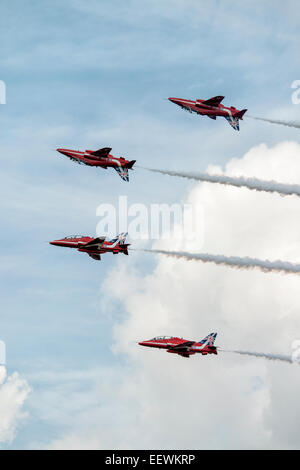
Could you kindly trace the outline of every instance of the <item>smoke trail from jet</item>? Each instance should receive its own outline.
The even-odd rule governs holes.
[[[224,175],[213,175],[205,173],[197,173],[155,169],[142,167],[141,168],[151,171],[171,176],[176,176],[199,181],[214,183],[238,187],[244,187],[253,190],[273,193],[277,193],[283,196],[292,195],[300,196],[300,185],[279,183],[275,181],[268,181],[255,178],[237,177],[232,177]]]
[[[293,361],[292,357],[290,356],[277,354],[273,354],[254,352],[245,351],[233,350],[227,350],[219,348],[218,349],[219,351],[233,353],[243,355],[252,356],[261,358],[265,358],[269,360],[274,360],[291,363],[298,363],[297,361]]]
[[[251,118],[251,119],[263,121],[268,122],[272,124],[277,124],[286,126],[300,129],[300,122],[294,121],[275,120],[271,119],[263,118],[247,115],[247,118]]]
[[[136,249],[134,250],[160,254],[179,259],[184,259],[190,261],[192,260],[204,262],[204,263],[209,262],[219,265],[227,266],[238,269],[252,270],[255,269],[266,273],[270,272],[274,272],[288,274],[300,274],[300,264],[296,264],[289,262],[279,261],[281,260],[274,261],[264,260],[247,257],[243,257],[216,255],[204,253],[194,253],[170,251],[155,249]]]

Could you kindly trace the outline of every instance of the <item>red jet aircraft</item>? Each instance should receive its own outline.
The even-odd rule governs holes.
[[[101,253],[111,252],[114,254],[123,253],[128,256],[128,246],[131,244],[126,244],[125,241],[127,233],[122,233],[113,239],[109,241],[105,241],[105,237],[92,238],[88,236],[72,236],[50,242],[51,245],[73,248],[76,248],[78,251],[87,253],[91,257],[96,260],[101,260]]]
[[[248,109],[238,110],[234,107],[229,108],[222,105],[221,102],[224,98],[224,96],[217,96],[207,100],[203,100],[199,99],[195,101],[177,98],[169,98],[170,101],[178,105],[184,109],[190,112],[194,112],[201,115],[205,115],[212,119],[216,120],[217,115],[218,116],[226,117],[225,118],[234,129],[239,131],[239,121]]]
[[[118,158],[115,157],[110,154],[111,148],[103,148],[95,151],[91,150],[86,150],[85,152],[67,149],[58,148],[57,151],[64,155],[68,157],[72,160],[80,164],[85,164],[91,166],[101,167],[105,169],[111,167],[115,169],[123,180],[129,181],[128,170],[132,168],[136,160],[128,161],[122,157]]]
[[[189,356],[194,354],[199,353],[203,355],[212,354],[217,354],[217,347],[214,346],[214,342],[218,333],[212,333],[199,342],[186,340],[182,338],[166,336],[159,336],[154,338],[150,340],[139,342],[138,344],[143,346],[166,349],[168,353],[172,353],[177,354],[183,357],[189,358]]]

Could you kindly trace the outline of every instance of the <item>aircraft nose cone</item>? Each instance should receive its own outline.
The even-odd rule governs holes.
[[[58,152],[64,155],[67,155],[67,153],[65,149],[59,148],[55,150],[59,151]]]
[[[57,246],[59,245],[59,241],[58,240],[54,240],[54,241],[49,242],[49,244]]]

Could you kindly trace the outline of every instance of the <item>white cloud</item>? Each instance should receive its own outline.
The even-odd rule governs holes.
[[[300,385],[300,367],[220,352],[217,357],[193,357],[188,360],[159,351],[139,347],[135,342],[159,334],[179,335],[189,339],[199,340],[212,331],[218,331],[217,344],[225,348],[289,354],[292,341],[300,336],[300,318],[299,277],[255,272],[240,272],[223,267],[159,257],[152,274],[143,276],[135,269],[135,256],[152,256],[137,254],[130,256],[127,264],[121,263],[105,282],[103,288],[113,299],[121,302],[126,312],[114,329],[114,350],[118,358],[128,357],[130,368],[118,379],[118,373],[109,377],[105,387],[113,391],[111,399],[107,394],[104,400],[111,413],[108,424],[103,409],[91,406],[87,414],[82,409],[78,416],[73,416],[72,428],[50,444],[52,448],[290,448],[299,448],[299,429],[300,409],[297,391]],[[209,184],[198,184],[189,192],[188,201],[205,207],[205,251],[236,255],[288,260],[300,262],[299,199],[295,197],[283,198],[279,196],[252,192],[245,189],[217,187]],[[300,144],[285,142],[271,149],[263,145],[253,148],[241,160],[231,159],[226,168],[227,174],[240,174],[291,182],[300,180]],[[168,249],[198,250],[195,242],[186,241],[179,245],[167,244]],[[85,415],[85,431],[89,422],[93,423],[87,432],[83,431],[80,416]],[[166,249],[166,242],[155,244]]]
[[[30,388],[26,380],[21,377],[16,371],[8,377],[4,366],[0,366],[0,443],[10,443],[14,439],[18,425],[26,417],[26,413],[23,410],[24,403],[27,398],[30,391]]]

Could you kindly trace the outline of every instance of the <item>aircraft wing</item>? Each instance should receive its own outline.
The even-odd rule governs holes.
[[[192,341],[186,341],[186,342],[173,346],[169,347],[169,349],[173,351],[187,353],[192,345],[196,342]]]
[[[184,353],[179,353],[177,354],[183,357],[189,358],[191,354],[192,353],[186,352],[182,352]]]
[[[98,237],[88,242],[84,245],[82,245],[82,248],[86,249],[87,248],[100,249],[102,245],[105,240],[105,237]]]
[[[113,148],[101,148],[101,149],[91,152],[91,155],[101,158],[105,158],[108,157],[109,154],[112,149]]]
[[[99,260],[100,262],[101,258],[100,254],[92,253],[88,253],[89,256],[95,260]]]
[[[204,101],[201,103],[210,106],[217,107],[221,103],[224,98],[224,96],[216,96]]]

